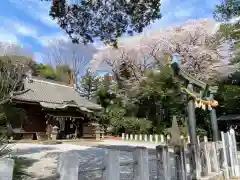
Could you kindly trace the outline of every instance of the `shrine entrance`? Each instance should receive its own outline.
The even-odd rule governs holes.
[[[74,139],[83,137],[83,126],[84,118],[82,117],[63,116],[61,116],[49,114],[47,114],[47,119],[46,124],[48,131],[47,129],[47,133],[52,133],[50,132],[51,127],[56,126],[58,127],[58,132],[57,139]]]
[[[198,179],[201,175],[198,170],[200,167],[200,149],[198,145],[197,139],[196,124],[195,109],[200,108],[204,110],[209,110],[211,117],[211,122],[213,134],[213,140],[217,142],[219,139],[219,134],[215,108],[218,106],[218,102],[214,98],[214,94],[217,92],[218,88],[217,86],[210,86],[206,83],[197,79],[188,73],[180,67],[180,55],[176,53],[169,56],[169,64],[173,68],[174,74],[179,80],[183,82],[181,86],[181,90],[184,98],[187,101],[188,125],[190,140],[189,148],[191,156],[191,161],[190,163],[192,168],[191,173],[194,179]]]

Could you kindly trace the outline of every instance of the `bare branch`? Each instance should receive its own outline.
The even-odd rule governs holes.
[[[71,70],[73,73],[75,77],[73,78],[77,78],[80,72],[83,72],[85,67],[92,58],[94,52],[95,54],[96,50],[93,46],[89,45],[79,44],[74,44],[70,42],[62,40],[54,40],[48,43],[50,44],[45,48],[43,55],[43,58],[46,63],[50,63],[53,67],[62,66],[68,66]],[[72,76],[68,76],[69,82]]]
[[[23,90],[23,79],[26,73],[29,69],[29,64],[30,66],[33,62],[32,57],[32,53],[28,51],[22,47],[17,45],[6,43],[0,43],[0,103],[1,105],[6,103],[10,101],[13,96],[19,93],[23,93],[27,90]]]

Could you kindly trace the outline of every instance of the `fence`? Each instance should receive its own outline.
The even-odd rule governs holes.
[[[166,144],[158,145],[154,151],[143,147],[136,147],[123,158],[122,150],[106,150],[106,154],[103,159],[102,164],[98,164],[98,167],[82,167],[79,165],[81,161],[79,157],[79,152],[76,150],[62,153],[59,158],[57,171],[59,175],[59,180],[138,180],[174,180],[172,179],[181,180],[193,179],[195,175],[199,178],[210,176],[223,176],[223,171],[226,179],[239,176],[239,168],[235,136],[235,133],[233,129],[226,133],[221,132],[222,141],[218,142],[208,142],[206,136],[203,142],[199,142],[197,147],[199,151],[193,151],[193,146],[187,143],[186,146],[179,145],[171,146]],[[14,161],[11,159],[4,158],[6,159],[0,159],[0,180],[12,180]],[[197,155],[192,152],[198,152]]]
[[[167,136],[155,134],[149,134],[151,135],[145,134],[128,134],[122,133],[121,140],[128,141],[142,141],[154,143],[167,144],[170,140],[171,138],[168,134]],[[181,136],[181,139],[185,139],[186,141],[186,142],[190,143],[190,137],[185,137]],[[200,142],[200,136],[197,136],[198,142]],[[207,138],[207,136],[204,136],[204,138]]]
[[[235,177],[239,176],[239,167],[237,157],[237,153],[234,130],[230,130],[230,132],[225,133],[221,132],[222,138],[224,140],[217,142],[208,142],[208,138],[204,137],[203,142],[199,142],[198,147],[198,159],[193,159],[197,157],[193,153],[193,146],[187,143],[187,145],[183,146],[179,145],[171,146],[165,143],[170,139],[167,137],[162,145],[158,145],[155,150],[149,150],[143,147],[136,147],[132,152],[132,157],[127,160],[123,161],[119,150],[108,150],[102,164],[98,168],[86,169],[84,170],[78,167],[78,158],[78,154],[69,153],[62,156],[62,161],[60,160],[59,172],[60,174],[60,180],[70,179],[73,180],[128,180],[168,180],[172,179],[181,180],[193,179],[194,174],[198,178],[212,176],[225,176],[225,179],[229,179],[230,176]],[[68,161],[77,166],[72,167],[68,165]],[[160,142],[165,138],[158,137]],[[129,136],[129,139],[134,139],[134,136]],[[197,161],[195,167],[193,161]],[[64,167],[60,165],[65,163]],[[147,136],[143,136],[143,138]]]

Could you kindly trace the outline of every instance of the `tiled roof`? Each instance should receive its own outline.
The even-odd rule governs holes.
[[[36,78],[31,78],[31,80],[25,79],[24,86],[25,89],[30,89],[30,90],[23,94],[12,97],[16,100],[21,100],[35,102],[44,102],[48,104],[52,104],[52,108],[53,107],[67,105],[71,106],[72,103],[68,103],[72,101],[76,102],[77,106],[82,107],[83,107],[94,110],[99,109],[101,109],[101,106],[90,101],[80,96],[80,93],[78,92],[72,87],[54,82],[45,80],[41,80]]]

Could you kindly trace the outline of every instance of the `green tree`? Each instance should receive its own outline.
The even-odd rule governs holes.
[[[56,73],[56,80],[60,82],[64,82],[64,83],[68,84],[70,83],[71,73],[72,72],[70,68],[68,67],[70,66],[64,65],[59,65],[57,66],[56,67],[56,71],[55,69]]]
[[[223,35],[226,39],[235,40],[237,41],[239,39],[240,35],[240,25],[239,23],[240,21],[232,24],[221,24],[220,27],[219,31],[222,32]]]
[[[37,75],[44,78],[54,80],[56,80],[56,73],[53,67],[49,65],[45,64],[39,64],[37,68]]]
[[[239,0],[230,0],[222,2],[222,4],[216,6],[216,8],[214,12],[214,18],[218,21],[223,21],[224,23],[220,25],[220,29],[219,30],[229,43],[230,41],[232,45],[232,50],[234,55],[235,56],[231,58],[230,63],[232,64],[236,64],[240,62],[239,57],[240,59],[240,20],[238,19],[240,16],[240,5]],[[231,23],[228,21],[233,19],[231,18],[235,18],[235,22]]]
[[[180,87],[180,83],[174,76],[172,71],[170,67],[166,67],[160,71],[149,71],[149,72],[140,84],[138,93],[135,95],[138,100],[138,111],[137,113],[138,117],[145,117],[153,122],[153,126],[156,127],[154,131],[161,132],[166,128],[170,127],[171,123],[170,118],[171,120],[173,115],[177,115],[179,119],[185,118],[185,114],[184,103]],[[183,122],[180,123],[183,124]]]
[[[98,118],[98,120],[102,126],[106,129],[110,127],[110,128],[114,128],[110,131],[114,134],[120,134],[120,133],[122,126],[122,121],[125,114],[125,110],[122,106],[121,102],[121,98],[120,100],[115,93],[112,93],[108,90],[110,90],[110,86],[107,85],[106,87],[104,84],[105,83],[101,81],[102,84],[98,87],[100,87],[97,92],[96,94],[97,98],[97,103],[101,105],[103,108],[102,112],[101,112],[97,114]]]
[[[75,42],[83,41],[84,43],[92,42],[97,38],[105,43],[110,44],[116,46],[118,38],[128,32],[131,36],[135,32],[140,33],[147,26],[152,22],[160,18],[161,18],[160,9],[160,0],[150,0],[146,1],[134,0],[126,1],[128,0],[115,0],[111,1],[97,0],[83,0],[76,4],[67,4],[65,0],[52,0],[52,4],[50,12],[50,16],[58,20],[58,23],[62,29],[64,29],[71,39]],[[50,0],[44,0],[49,2]]]
[[[236,64],[240,62],[240,20],[235,23],[231,24],[230,23],[226,24],[221,24],[220,27],[219,32],[221,32],[223,36],[231,45],[231,50],[233,53],[233,55],[230,60],[230,64]]]
[[[217,109],[217,113],[220,115],[225,114],[223,113],[230,114],[239,114],[240,112],[238,106],[239,108],[240,102],[240,85],[239,87],[240,79],[240,73],[238,72],[236,72],[226,79],[226,80],[219,83],[219,88],[216,98],[218,101],[220,105]]]
[[[236,64],[240,62],[240,53],[238,54],[234,57],[231,59],[230,60],[231,65],[232,64]]]
[[[239,0],[226,0],[228,1],[224,1],[219,5],[217,5],[215,10],[214,13],[214,18],[219,21],[227,21],[234,17],[239,17],[240,15],[240,5]]]
[[[95,97],[98,90],[99,89],[100,81],[99,77],[94,73],[90,72],[92,71],[87,71],[85,75],[82,77],[80,85],[81,90],[83,94],[87,99],[92,99],[90,98]]]

